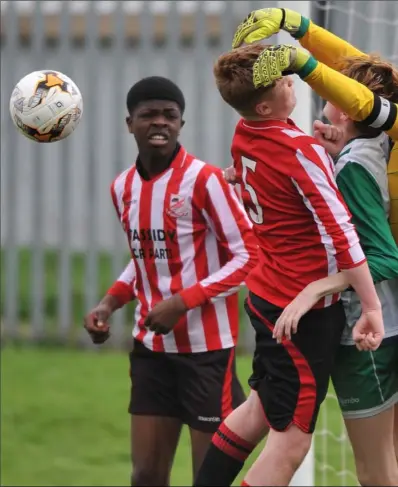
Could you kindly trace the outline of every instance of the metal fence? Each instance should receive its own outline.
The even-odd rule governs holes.
[[[142,77],[157,74],[169,77],[182,87],[187,100],[186,123],[182,135],[183,144],[200,158],[225,167],[230,161],[230,144],[236,117],[219,96],[212,77],[212,64],[220,52],[228,50],[236,24],[252,9],[275,6],[278,2],[245,1],[179,2],[23,2],[2,2],[1,30],[1,313],[3,338],[42,340],[53,339],[87,343],[80,325],[83,314],[95,304],[127,262],[127,247],[110,200],[109,185],[115,175],[133,163],[136,155],[134,143],[124,127],[125,95],[132,84]],[[76,132],[66,141],[48,145],[37,144],[21,137],[13,127],[8,112],[9,97],[16,82],[27,73],[39,69],[54,69],[65,73],[77,83],[84,97],[83,121]],[[360,2],[312,2],[312,12],[316,19],[365,50],[379,50],[386,56],[396,60],[398,49],[397,32],[398,2]],[[113,344],[120,347],[131,330],[131,311],[122,310],[115,316]],[[297,9],[300,2],[279,2]],[[363,29],[361,22],[370,21],[370,30]]]

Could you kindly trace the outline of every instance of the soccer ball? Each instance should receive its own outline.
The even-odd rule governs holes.
[[[21,133],[32,140],[43,143],[54,142],[68,137],[76,128],[80,121],[83,110],[83,101],[80,91],[74,82],[62,73],[55,71],[46,70],[32,72],[19,81],[13,90],[10,101],[10,113],[14,124]]]

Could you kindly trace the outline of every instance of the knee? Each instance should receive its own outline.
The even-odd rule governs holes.
[[[302,434],[295,442],[295,438],[291,438],[289,443],[289,447],[285,451],[285,456],[286,460],[290,465],[290,466],[294,472],[299,468],[309,451],[311,446],[312,435],[308,434]]]

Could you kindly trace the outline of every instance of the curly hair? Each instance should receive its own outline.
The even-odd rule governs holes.
[[[217,87],[224,101],[240,113],[248,115],[253,113],[257,104],[265,98],[272,90],[275,86],[275,81],[272,85],[265,87],[255,88],[253,82],[253,66],[258,57],[267,46],[259,43],[237,48],[221,55],[217,60],[213,69]]]
[[[358,56],[346,57],[344,60],[344,67],[341,72],[348,77],[353,79],[364,85],[377,95],[381,96],[395,103],[398,103],[398,70],[390,62],[383,60],[378,54],[371,54],[367,56]],[[355,122],[355,125],[362,133],[370,135],[377,135],[381,131],[370,127],[365,127],[362,122]]]

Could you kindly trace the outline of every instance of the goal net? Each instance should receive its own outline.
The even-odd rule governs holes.
[[[388,60],[398,64],[398,2],[382,1],[315,1],[311,4],[312,9],[311,16],[315,22],[351,43],[363,51],[369,53],[378,53]],[[315,435],[314,449],[315,465],[315,485],[322,486],[341,486],[358,485],[352,451],[341,416],[335,392],[331,389],[321,410],[317,429]],[[323,102],[314,95],[314,108],[313,113],[316,118],[321,118]]]

